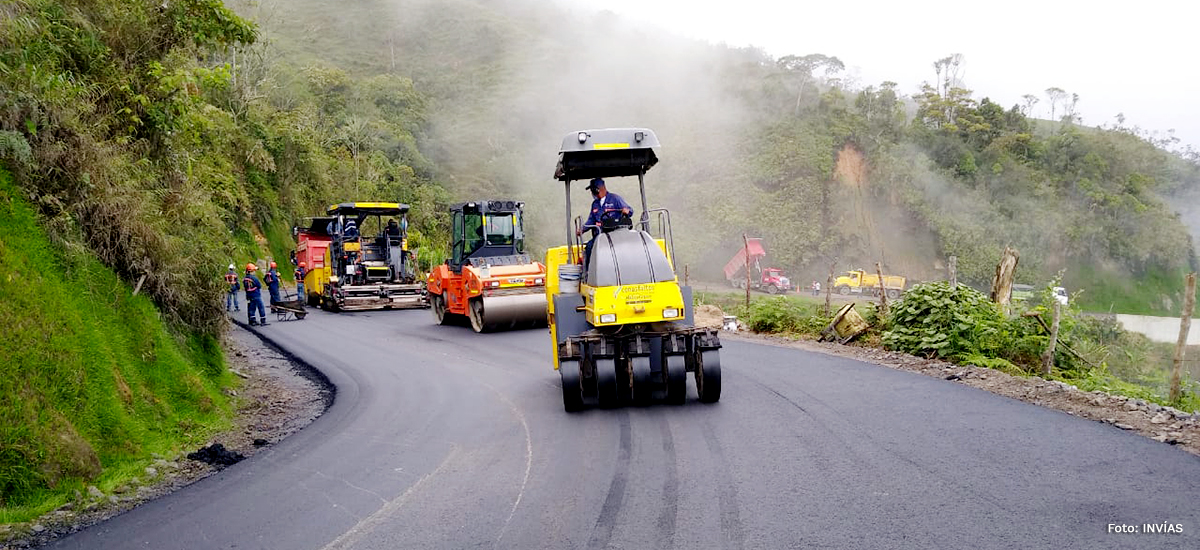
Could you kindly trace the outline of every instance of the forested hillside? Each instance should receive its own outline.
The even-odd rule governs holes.
[[[845,82],[835,43],[823,55],[806,52],[775,59],[759,51],[703,44],[630,25],[613,14],[590,15],[561,4],[513,0],[365,0],[340,4],[303,0],[272,10],[266,28],[283,57],[318,66],[338,66],[362,76],[384,73],[409,77],[428,98],[427,129],[420,141],[454,195],[510,193],[535,204],[533,230],[536,243],[548,246],[558,237],[560,188],[550,177],[559,138],[575,128],[645,124],[660,133],[662,164],[651,174],[651,202],[674,209],[682,260],[712,278],[744,233],[765,237],[776,262],[805,278],[822,278],[834,259],[842,269],[882,262],[886,269],[920,280],[944,276],[943,258],[957,254],[961,275],[971,284],[986,284],[1006,243],[1021,251],[1021,280],[1039,285],[1065,268],[1065,282],[1090,308],[1168,313],[1179,307],[1179,274],[1197,263],[1187,230],[1174,213],[1200,185],[1196,159],[1159,148],[1172,144],[1118,121],[1101,129],[1081,125],[1074,108],[1080,99],[1055,88],[1030,94],[1022,105],[999,105],[957,78],[963,61],[955,56],[930,61],[930,84],[919,90],[901,90],[893,83]],[[1038,100],[1053,103],[1057,121],[1038,120],[1027,115]],[[630,194],[634,187],[618,182],[616,192]]]

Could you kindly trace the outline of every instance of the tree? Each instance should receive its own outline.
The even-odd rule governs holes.
[[[1033,107],[1039,102],[1039,98],[1031,94],[1026,94],[1021,97],[1024,102],[1024,106],[1022,110],[1022,114],[1028,117],[1032,116],[1033,111]]]
[[[1058,104],[1066,98],[1066,93],[1063,89],[1056,87],[1051,87],[1044,90],[1050,102],[1051,112],[1051,120],[1056,120],[1055,116]]]
[[[957,87],[961,87],[962,83],[960,75],[964,59],[962,54],[956,53],[937,60],[933,64],[937,77],[935,84],[936,91],[944,98],[948,96],[951,89]]]
[[[817,53],[803,56],[788,55],[781,58],[777,61],[778,67],[795,78],[797,82],[797,91],[795,111],[798,115],[805,88],[812,80],[814,70],[824,69],[824,75],[828,77],[845,69],[843,62],[836,57]]]

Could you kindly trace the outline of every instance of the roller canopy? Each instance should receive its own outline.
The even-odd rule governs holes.
[[[342,215],[347,216],[370,215],[387,216],[402,215],[409,211],[409,205],[401,203],[373,202],[348,202],[329,206],[326,213],[331,216]]]
[[[650,169],[658,160],[652,148],[660,146],[654,131],[644,128],[614,128],[576,131],[566,135],[563,139],[558,163],[555,172],[555,178],[562,181],[583,180],[637,175]]]

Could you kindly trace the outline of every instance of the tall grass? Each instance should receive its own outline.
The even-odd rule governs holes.
[[[6,360],[0,367],[0,444],[0,522],[23,521],[64,503],[74,491],[93,483],[107,491],[135,473],[152,453],[170,454],[192,447],[228,423],[229,406],[219,388],[230,383],[217,340],[211,336],[181,336],[168,329],[150,298],[133,295],[130,287],[86,251],[66,249],[52,243],[40,227],[35,212],[21,197],[6,172],[0,170],[0,318],[6,319],[0,353]]]

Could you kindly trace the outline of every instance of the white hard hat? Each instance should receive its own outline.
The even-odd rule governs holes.
[[[232,270],[233,269],[235,269],[235,265],[231,263],[232,264],[229,264],[228,268]]]

